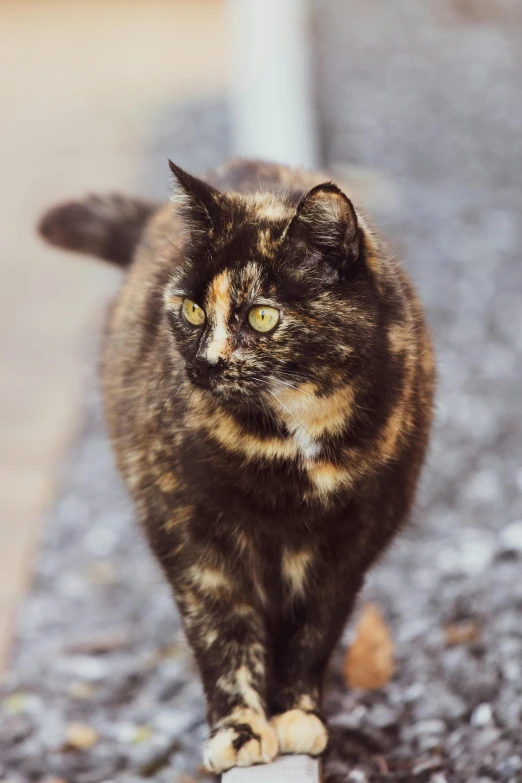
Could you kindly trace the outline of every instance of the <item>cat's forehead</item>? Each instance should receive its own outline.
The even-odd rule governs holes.
[[[244,263],[237,263],[222,270],[211,278],[206,289],[205,298],[205,305],[207,310],[217,310],[224,311],[250,303],[263,294],[268,295],[266,278],[262,264],[255,261],[250,260]]]
[[[287,220],[292,214],[292,206],[289,200],[289,194],[278,194],[274,192],[256,192],[242,196],[242,200],[246,207],[252,216],[262,220],[273,221]]]
[[[217,243],[218,258],[225,266],[212,275],[207,282],[205,294],[205,303],[208,308],[224,306],[225,301],[232,306],[237,306],[254,301],[259,296],[269,296],[269,289],[274,286],[268,282],[272,277],[272,262],[278,258],[283,231],[291,216],[292,210],[287,201],[272,193],[254,193],[241,197],[241,210],[230,218],[230,222],[223,233],[222,242]]]
[[[235,198],[229,198],[229,213],[221,228],[217,230],[215,239],[220,250],[233,253],[239,247],[242,252],[237,256],[240,264],[243,260],[267,260],[277,254],[284,231],[293,216],[295,209],[289,194],[277,194],[273,192],[255,192]]]

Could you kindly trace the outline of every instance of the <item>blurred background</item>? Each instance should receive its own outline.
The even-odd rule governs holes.
[[[410,271],[424,301],[438,353],[440,380],[436,426],[413,535],[398,546],[372,578],[367,595],[382,607],[397,648],[397,675],[379,695],[335,696],[330,707],[340,725],[373,737],[373,751],[358,747],[333,756],[332,774],[346,775],[345,759],[384,757],[388,780],[521,780],[522,648],[520,558],[522,554],[522,265],[520,255],[522,203],[522,6],[518,0],[133,0],[1,0],[0,5],[0,154],[2,175],[0,237],[0,656],[4,663],[4,701],[0,716],[0,776],[18,783],[53,776],[82,783],[142,773],[161,781],[174,771],[197,777],[198,744],[204,733],[201,696],[184,652],[169,596],[130,524],[131,513],[114,473],[101,421],[95,381],[96,354],[105,307],[122,279],[117,271],[96,261],[46,248],[34,233],[38,217],[52,203],[90,191],[119,191],[165,198],[168,193],[167,156],[198,175],[238,153],[324,169],[347,184],[356,201],[371,212]],[[70,742],[84,745],[81,757],[63,750],[70,724],[85,729]],[[357,780],[378,779],[374,761],[363,762]]]

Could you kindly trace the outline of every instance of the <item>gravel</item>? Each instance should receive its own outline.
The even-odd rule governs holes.
[[[347,690],[340,677],[342,651],[354,631],[349,627],[333,663],[327,699],[333,738],[325,769],[327,783],[399,781],[426,783],[522,782],[522,442],[521,433],[522,343],[522,265],[520,261],[522,104],[520,94],[522,11],[517,0],[398,0],[390,5],[377,0],[316,0],[313,28],[317,40],[318,98],[325,158],[333,169],[348,165],[372,168],[390,197],[381,201],[377,216],[411,271],[425,303],[438,351],[440,384],[433,442],[412,527],[372,573],[361,601],[375,601],[384,613],[396,646],[396,675],[384,689],[369,693]],[[152,781],[187,783],[186,775],[202,780],[200,747],[206,733],[202,692],[167,589],[133,522],[130,506],[114,471],[101,420],[97,391],[90,393],[84,430],[65,465],[61,493],[48,521],[31,591],[21,610],[11,664],[2,687],[0,714],[0,778],[15,783],[34,781],[82,783]],[[157,190],[164,181],[162,165],[166,150],[184,165],[202,169],[228,155],[228,124],[224,104],[165,110],[154,129],[147,163],[149,189]]]

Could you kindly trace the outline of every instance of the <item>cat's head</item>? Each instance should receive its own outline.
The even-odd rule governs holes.
[[[286,389],[297,388],[323,394],[343,384],[372,358],[370,347],[375,338],[377,298],[374,239],[362,225],[351,201],[338,186],[328,181],[305,192],[260,192],[247,195],[224,193],[170,164],[176,179],[175,204],[187,234],[182,257],[169,283],[165,294],[168,322],[191,383],[208,390],[224,401],[269,401]]]

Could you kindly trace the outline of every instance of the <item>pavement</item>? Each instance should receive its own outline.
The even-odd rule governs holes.
[[[334,737],[324,771],[327,783],[400,781],[404,783],[518,783],[522,778],[522,629],[522,444],[521,429],[522,337],[520,230],[522,214],[520,73],[522,69],[522,8],[516,0],[398,0],[393,5],[371,0],[316,0],[313,24],[318,79],[317,100],[325,161],[333,168],[372,169],[392,187],[373,211],[415,280],[427,310],[437,350],[440,381],[432,446],[411,528],[373,572],[361,600],[375,602],[382,610],[396,647],[396,672],[390,683],[374,693],[347,689],[341,679],[341,658],[354,630],[350,625],[333,662],[327,707]],[[156,782],[202,780],[200,748],[205,732],[201,689],[166,586],[134,525],[128,501],[114,472],[94,389],[88,397],[85,424],[63,468],[58,498],[50,513],[32,587],[19,613],[16,640],[4,681],[0,725],[0,778],[21,783],[53,777],[73,783],[135,782],[146,777]],[[200,169],[229,151],[228,128],[223,98],[217,93],[208,100],[176,100],[162,106],[141,163],[141,180],[156,193],[161,178],[155,166],[167,148],[190,168]]]

